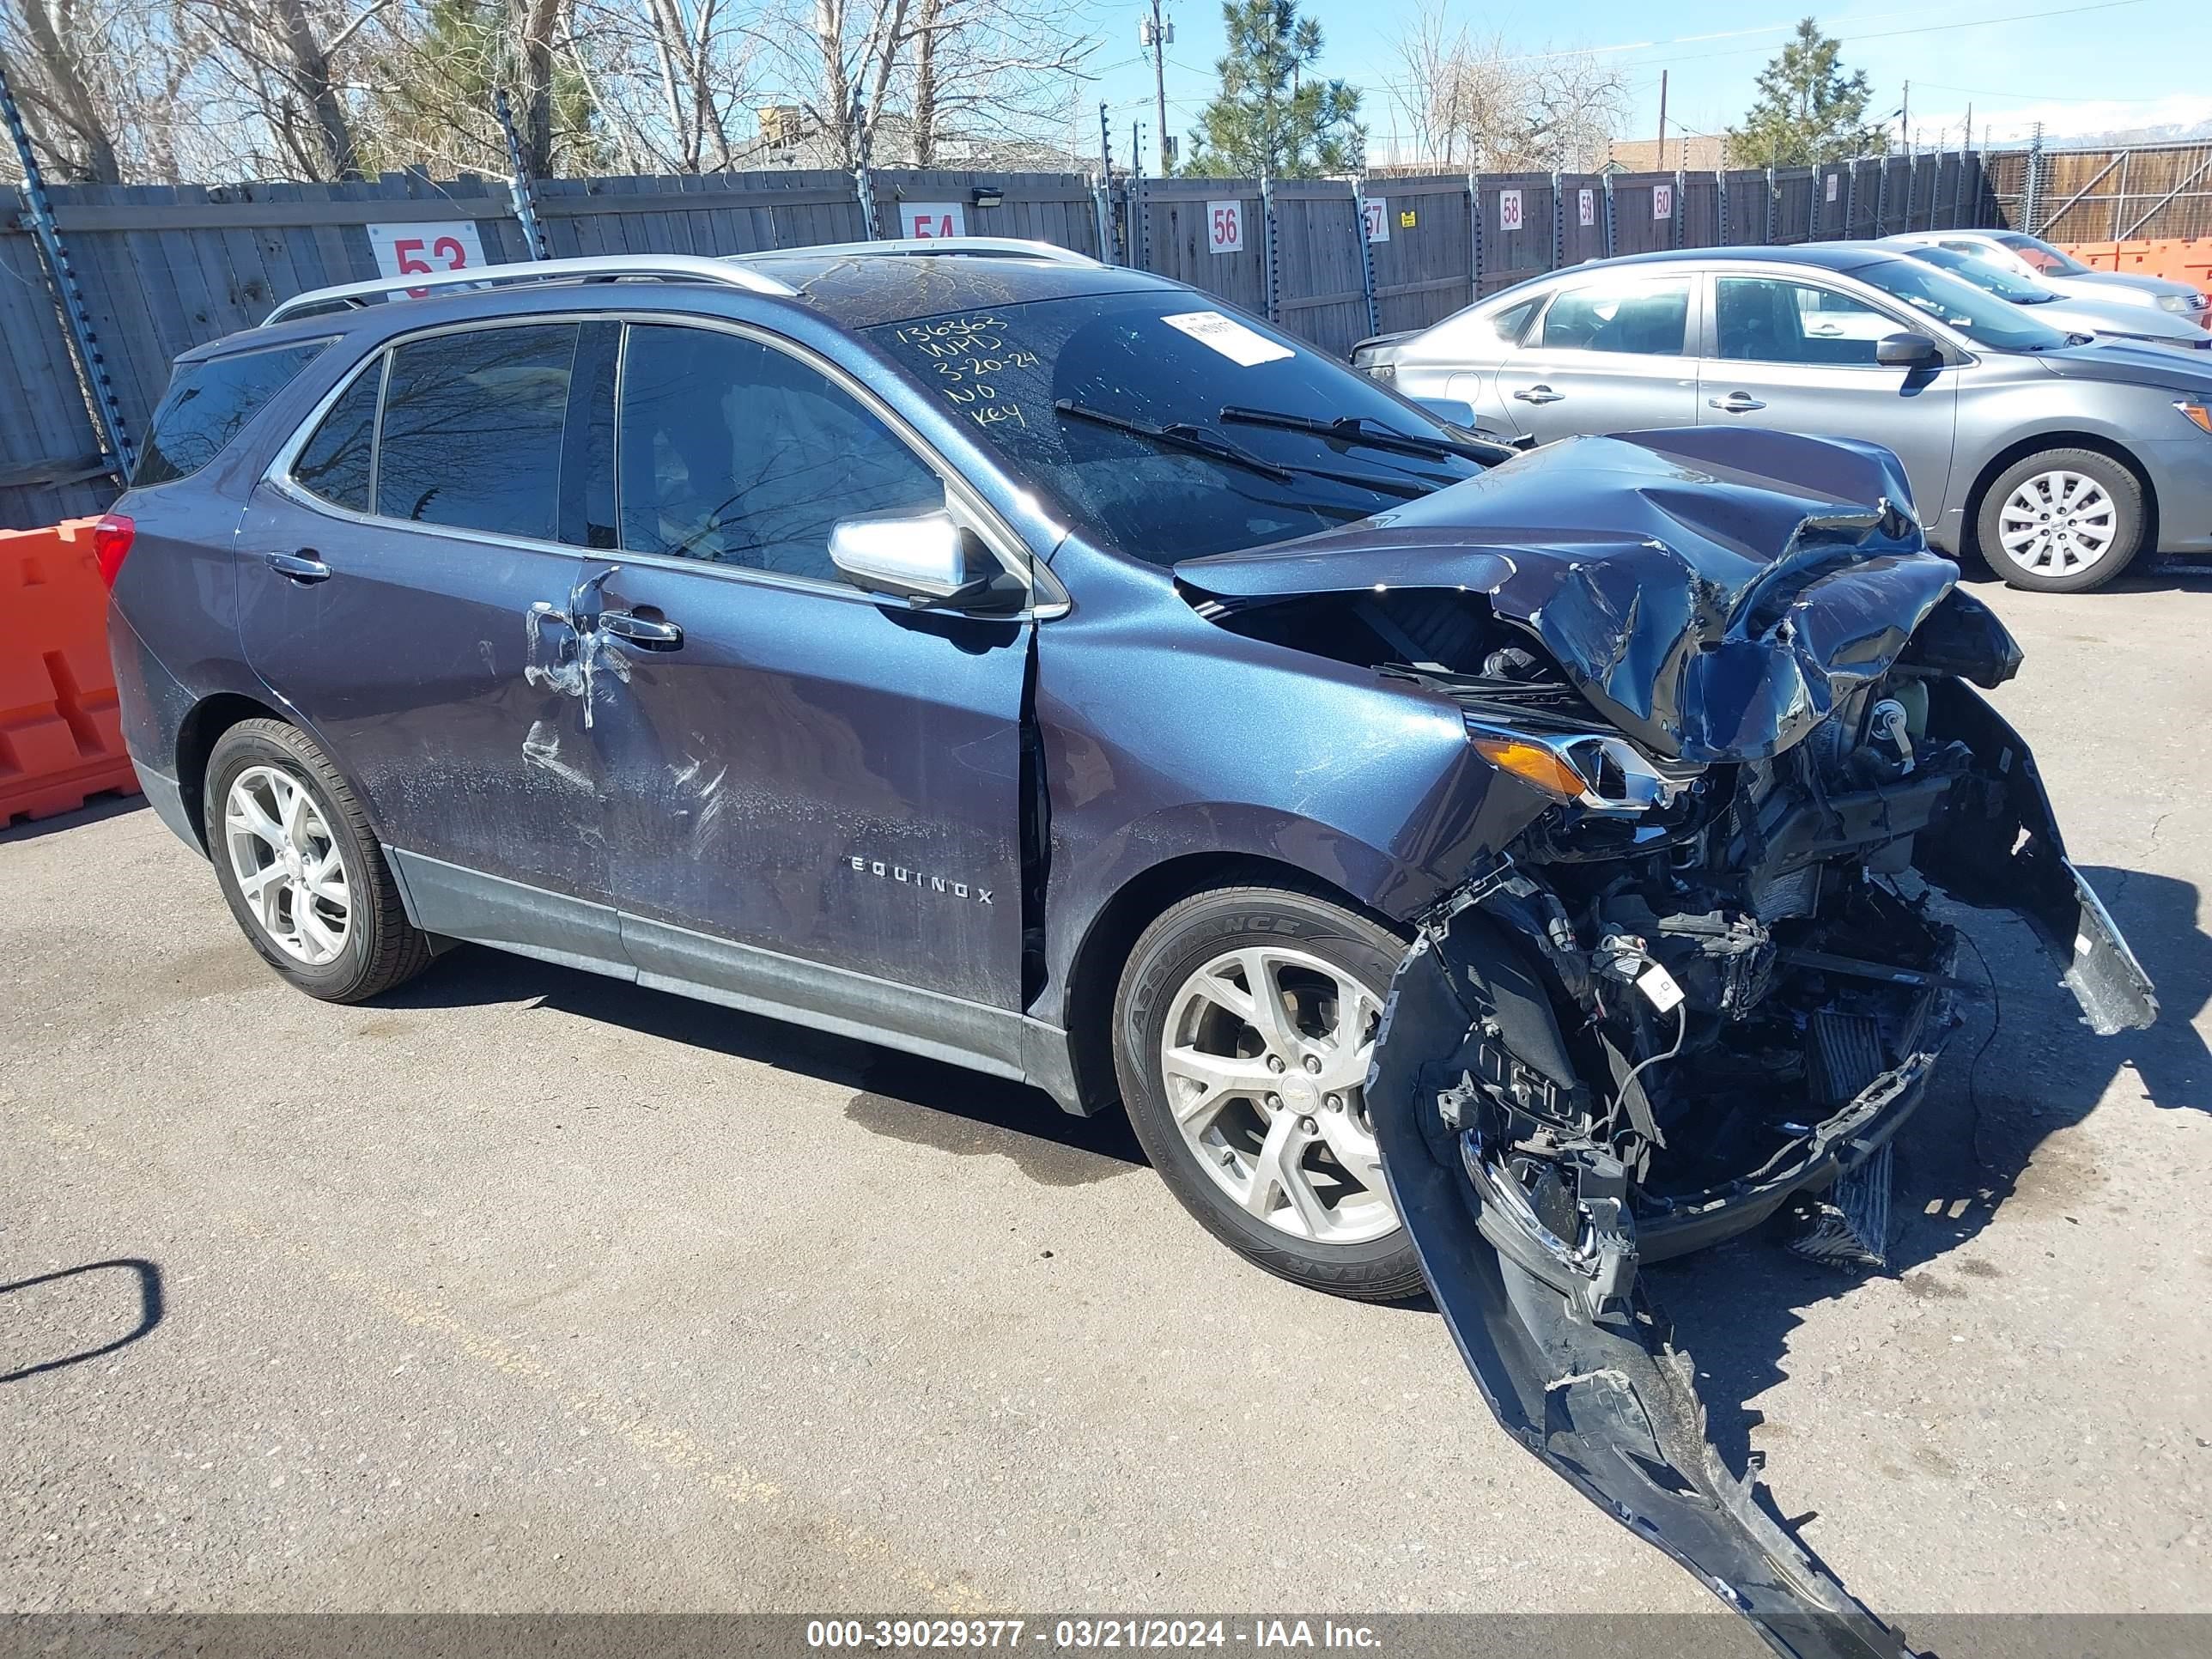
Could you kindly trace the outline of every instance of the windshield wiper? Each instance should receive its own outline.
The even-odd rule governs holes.
[[[1327,479],[1358,489],[1412,499],[1431,493],[1431,486],[1370,474],[1352,474],[1302,464],[1277,464],[1256,456],[1217,432],[1191,422],[1156,423],[1097,409],[1071,399],[1059,399],[1053,404],[1056,412],[1193,453],[1226,461],[1281,483],[1289,483],[1300,475]]]
[[[1474,441],[1462,441],[1407,433],[1365,416],[1344,416],[1333,420],[1232,404],[1220,409],[1219,420],[1308,433],[1387,451],[1437,459],[1448,456],[1493,463],[1512,459],[1516,453],[1505,445]]]
[[[1056,412],[1166,445],[1235,464],[1279,483],[1290,483],[1296,475],[1291,469],[1262,459],[1219,434],[1190,422],[1157,423],[1094,408],[1072,399],[1061,398],[1053,404]]]

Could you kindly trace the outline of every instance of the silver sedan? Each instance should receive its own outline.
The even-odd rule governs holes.
[[[2167,552],[2212,551],[2212,368],[2166,348],[2112,341],[2087,343],[1922,261],[1862,244],[1707,250],[1593,261],[1503,290],[1423,331],[1362,343],[1352,362],[1409,397],[1462,406],[1479,430],[1530,441],[1692,425],[1744,425],[1879,442],[1899,456],[1931,543],[1956,555],[1978,550],[2006,581],[2021,588],[2069,592],[2100,586],[2123,572],[2154,535]]]
[[[2035,319],[2063,332],[2154,343],[2200,354],[2212,364],[2212,331],[2186,317],[2149,307],[2058,290],[2035,278],[2017,275],[1982,258],[1932,242],[1893,239],[1874,246],[1905,252],[2013,304],[2033,307]]]
[[[2187,283],[2147,274],[2101,270],[2087,264],[2064,250],[2023,232],[2001,229],[1955,229],[1900,234],[1885,240],[1893,243],[1923,243],[1972,255],[2019,276],[2033,278],[2063,294],[2156,310],[2205,329],[2212,329],[2212,298]]]

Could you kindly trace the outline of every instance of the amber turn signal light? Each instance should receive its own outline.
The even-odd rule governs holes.
[[[2202,403],[2187,400],[2176,400],[2175,406],[2188,420],[2208,433],[2212,433],[2212,407]]]
[[[1475,750],[1495,766],[1547,794],[1566,801],[1577,801],[1589,791],[1589,785],[1553,750],[1543,745],[1503,736],[1476,735],[1473,740]]]

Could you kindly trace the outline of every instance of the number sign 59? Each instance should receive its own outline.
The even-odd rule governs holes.
[[[465,222],[369,224],[367,228],[380,273],[388,277],[458,271],[487,264],[475,222]],[[407,289],[410,297],[422,298],[428,289]]]
[[[1240,252],[1243,247],[1243,222],[1241,200],[1211,201],[1206,204],[1208,245],[1210,252],[1217,255]]]

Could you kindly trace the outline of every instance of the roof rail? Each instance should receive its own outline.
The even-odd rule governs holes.
[[[331,307],[361,307],[373,299],[424,289],[479,289],[538,283],[611,281],[628,278],[702,282],[788,297],[797,290],[773,276],[726,258],[694,255],[659,254],[616,254],[485,266],[448,272],[432,272],[339,285],[307,291],[279,303],[260,325],[267,326]]]
[[[1005,237],[960,236],[933,239],[899,239],[775,248],[731,258],[747,264],[784,258],[842,257],[921,257],[949,255],[1030,258],[1070,265],[1097,266],[1100,262],[1079,252],[1047,242]]]

